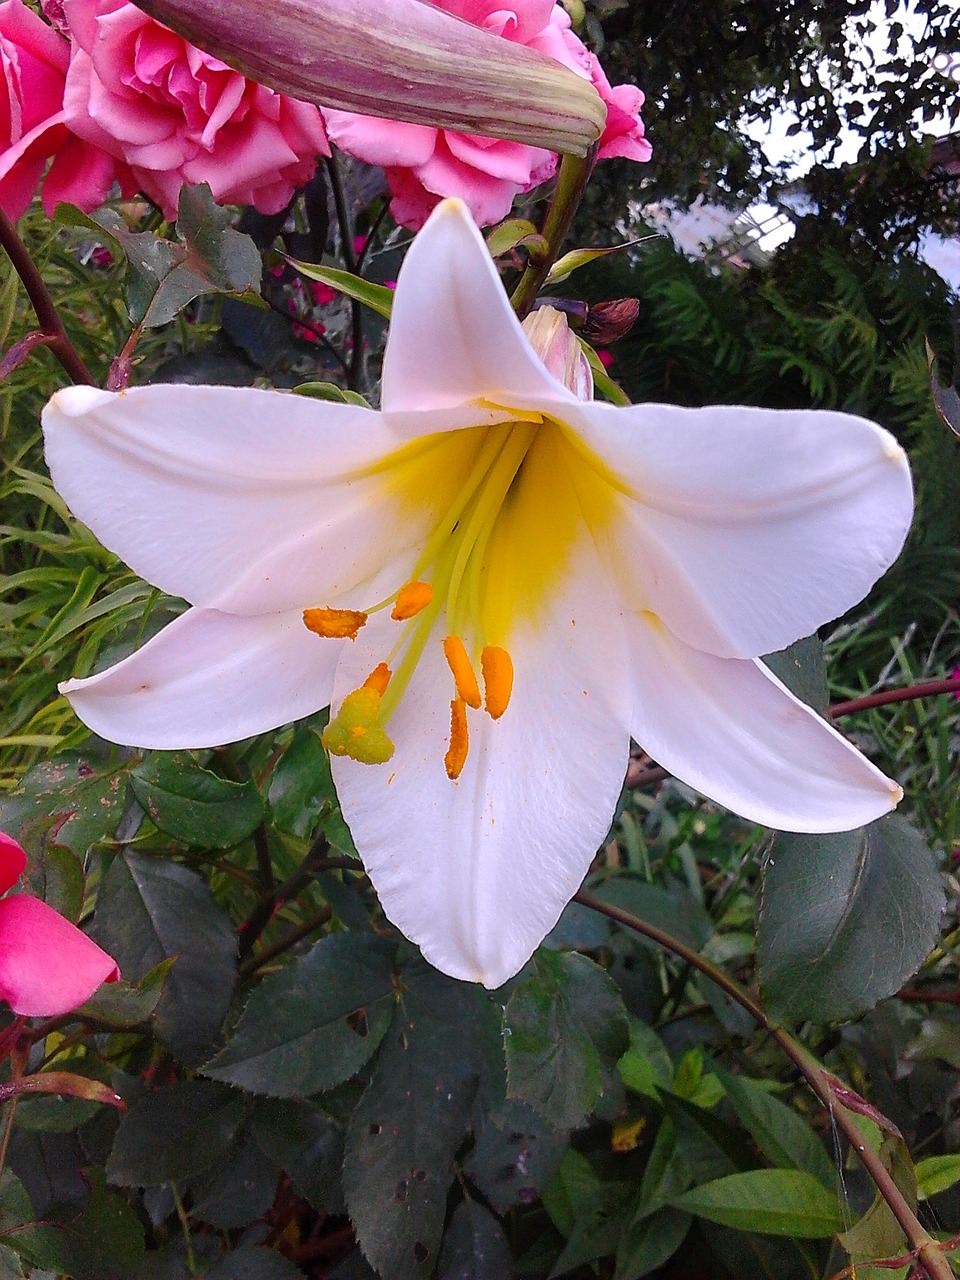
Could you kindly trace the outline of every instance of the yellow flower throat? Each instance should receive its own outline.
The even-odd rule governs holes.
[[[327,750],[367,764],[386,763],[395,751],[386,729],[432,636],[443,633],[442,649],[452,677],[451,728],[444,769],[453,781],[460,775],[468,755],[468,708],[499,719],[509,707],[515,669],[506,643],[519,615],[535,619],[565,563],[577,531],[592,509],[597,515],[598,487],[612,493],[600,461],[587,456],[561,425],[536,414],[513,414],[501,424],[427,436],[397,451],[373,469],[384,477],[386,501],[399,505],[398,522],[406,512],[435,512],[435,522],[409,577],[391,596],[364,610],[325,607],[304,610],[304,625],[321,637],[355,639],[371,614],[389,607],[400,628],[396,642],[359,688],[348,694],[322,736]]]

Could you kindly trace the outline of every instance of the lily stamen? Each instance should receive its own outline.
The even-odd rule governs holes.
[[[448,635],[443,642],[444,654],[454,678],[458,698],[474,709],[479,709],[483,703],[477,678],[462,640],[457,635]]]
[[[366,624],[368,617],[366,612],[347,609],[326,607],[305,609],[302,615],[303,621],[308,630],[322,637],[341,639],[347,638],[355,640],[360,629]]]
[[[390,616],[393,620],[404,621],[413,618],[431,603],[434,595],[432,586],[425,581],[413,580],[401,587],[397,595],[396,602]]]
[[[514,673],[513,663],[509,653],[499,646],[487,645],[481,652],[481,669],[485,692],[485,709],[492,719],[499,719],[504,713],[509,703],[512,692]]]
[[[466,760],[469,746],[466,706],[462,698],[451,700],[451,723],[450,744],[444,758],[445,771],[452,782],[460,776]]]

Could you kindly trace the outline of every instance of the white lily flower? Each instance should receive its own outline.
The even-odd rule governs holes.
[[[655,405],[620,408],[588,400],[590,385],[549,318],[531,322],[542,361],[511,310],[483,241],[459,200],[444,202],[411,247],[397,285],[378,412],[257,389],[159,385],[110,394],[81,386],[58,392],[44,413],[47,458],[55,484],[75,514],[140,575],[193,606],[131,656],[97,675],[62,686],[81,719],[108,740],[150,748],[198,748],[239,740],[332,705],[327,739],[343,813],[388,917],[445,973],[497,987],[521,968],[577,889],[609,825],[621,788],[631,735],[670,772],[741,815],[771,826],[808,832],[856,828],[896,806],[898,788],[755,659],[807,635],[857,602],[899,553],[912,513],[911,483],[903,450],[875,424],[843,413]]]

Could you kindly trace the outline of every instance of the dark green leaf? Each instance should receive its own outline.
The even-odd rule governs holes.
[[[128,980],[139,981],[149,970],[172,956],[177,959],[167,977],[154,1016],[155,1031],[163,1043],[184,1062],[193,1066],[207,1055],[229,1006],[235,981],[236,935],[204,881],[178,864],[127,850],[114,859],[101,886],[95,920],[96,939],[117,961]]]
[[[669,890],[648,883],[630,875],[619,875],[597,884],[593,892],[603,902],[616,906],[669,933],[674,937],[697,950],[701,949],[713,934],[713,926],[702,905],[686,890],[677,885]],[[636,936],[639,944],[655,948],[656,944],[641,936]]]
[[[74,1280],[127,1280],[134,1273],[144,1254],[144,1231],[137,1215],[121,1196],[107,1190],[103,1170],[92,1168],[86,1172],[90,1183],[90,1194],[86,1207],[78,1218],[65,1226],[36,1225],[17,1233],[14,1242],[18,1251],[36,1265],[59,1273],[64,1272]]]
[[[373,283],[344,270],[289,259],[290,263],[303,277],[321,282],[364,304],[385,318],[389,319],[393,303],[393,291],[385,286]]]
[[[348,1209],[365,1255],[386,1280],[413,1280],[434,1274],[444,1218],[447,1192],[454,1175],[454,1156],[468,1127],[470,1111],[477,1084],[475,1048],[478,1032],[476,993],[471,987],[424,968],[408,977],[392,1023],[382,1045],[376,1074],[349,1122],[344,1163],[344,1186]]]
[[[810,1175],[797,1170],[763,1169],[738,1173],[704,1184],[674,1199],[672,1203],[676,1208],[738,1230],[804,1238],[824,1238],[843,1230],[844,1210],[836,1196]]]
[[[461,1203],[455,1211],[445,1235],[437,1273],[437,1280],[503,1280],[512,1273],[512,1261],[510,1251],[500,1223],[489,1211],[475,1201],[468,1199]]]
[[[266,1157],[250,1132],[246,1130],[232,1147],[223,1162],[191,1180],[192,1214],[209,1225],[225,1230],[244,1228],[268,1212],[275,1198],[277,1186],[277,1172],[273,1162]]]
[[[532,1109],[519,1102],[508,1100],[495,1111],[485,1111],[465,1168],[467,1175],[501,1214],[514,1206],[535,1201],[555,1173],[568,1143],[568,1134],[556,1130]]]
[[[0,1177],[0,1235],[4,1235],[13,1229],[33,1220],[34,1213],[30,1198],[19,1179],[9,1168],[4,1168]]]
[[[252,1125],[255,1138],[262,1151],[287,1174],[295,1190],[319,1212],[337,1215],[345,1213],[341,1182],[344,1136],[341,1128],[313,1103],[257,1099],[254,1105]]]
[[[660,1090],[671,1088],[673,1079],[673,1067],[667,1050],[655,1032],[645,1024],[633,1018],[630,1024],[630,1046],[617,1063],[617,1068],[625,1085],[634,1092],[658,1100]]]
[[[251,834],[263,817],[265,807],[253,782],[237,783],[228,781],[201,767],[189,753],[154,752],[131,773],[131,784],[138,800],[156,826],[179,841],[205,848],[228,848],[238,843]]]
[[[79,755],[65,754],[31,768],[17,792],[0,800],[0,825],[5,833],[19,839],[27,826],[38,818],[57,817],[59,821],[54,828],[55,841],[82,857],[91,845],[116,828],[123,812],[126,767],[106,766],[100,761],[91,760]]]
[[[836,1190],[837,1178],[835,1167],[820,1138],[796,1112],[750,1079],[719,1070],[717,1074],[738,1116],[766,1158],[778,1167],[800,1169],[810,1174],[830,1190]]]
[[[276,825],[280,830],[305,838],[312,833],[320,819],[324,804],[335,802],[335,798],[328,756],[318,735],[309,729],[301,728],[295,732],[293,739],[275,767],[269,786],[268,799]]]
[[[823,645],[818,636],[814,635],[797,641],[785,649],[765,656],[762,661],[792,693],[822,716],[826,716],[829,704],[829,694]]]
[[[154,1012],[160,1000],[168,974],[176,961],[175,957],[161,962],[146,972],[141,980],[135,985],[122,980],[102,985],[87,1002],[77,1009],[77,1018],[101,1022],[118,1029],[130,1028],[146,1022]]]
[[[225,1045],[204,1070],[205,1074],[257,1093],[281,1098],[305,1096],[326,1090],[352,1077],[375,1052],[390,1022],[395,1002],[390,947],[371,935],[340,933],[323,938],[305,955],[263,981],[252,994],[239,1022]]]
[[[579,954],[540,950],[535,959],[537,975],[516,985],[503,1014],[509,1095],[532,1106],[559,1129],[572,1129],[591,1111],[599,1099],[602,1085],[602,1057],[612,1066],[628,1045],[628,1026],[623,1005],[614,983],[603,970]]]
[[[303,1280],[303,1272],[290,1261],[274,1250],[264,1247],[252,1245],[241,1245],[204,1273],[200,1280]]]
[[[857,1016],[896,991],[919,966],[935,942],[945,897],[934,860],[922,836],[902,818],[892,815],[858,831],[823,835],[778,834],[764,873],[758,944],[758,959],[766,1010],[774,1018],[785,1021],[810,1018],[820,1022]]]
[[[688,1233],[692,1220],[689,1214],[667,1206],[632,1220],[623,1232],[617,1250],[617,1267],[614,1280],[637,1280],[664,1265],[681,1246]]]
[[[36,854],[28,857],[28,864],[21,881],[21,886],[25,891],[42,900],[74,924],[79,919],[83,903],[85,881],[81,860],[70,849],[54,843],[44,842]]]
[[[121,1121],[107,1166],[110,1183],[125,1186],[153,1186],[194,1176],[221,1161],[234,1142],[242,1121],[244,1106],[242,1097],[228,1088],[210,1081],[196,1080],[177,1083],[167,1088],[144,1094]]]

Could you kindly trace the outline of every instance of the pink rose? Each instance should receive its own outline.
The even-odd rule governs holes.
[[[397,223],[418,230],[442,198],[455,195],[463,199],[479,225],[489,225],[507,217],[515,197],[541,184],[554,175],[558,161],[556,154],[536,147],[335,110],[324,110],[329,136],[343,150],[385,170],[392,197],[390,210]],[[608,108],[607,124],[600,142],[599,157],[622,156],[646,161],[651,153],[638,113],[644,97],[634,85],[611,87],[599,64],[573,32],[568,14],[553,0],[513,0],[506,8],[500,0],[434,0],[436,6],[455,16],[552,57],[594,84]]]
[[[263,213],[279,212],[314,173],[317,156],[330,154],[318,108],[257,85],[214,57],[205,54],[125,0],[64,0],[64,12],[74,40],[64,102],[70,129],[128,164],[140,189],[159,204],[168,218],[175,214],[181,184],[209,183],[215,200],[221,203],[251,204]]]
[[[115,961],[80,930],[45,903],[27,894],[14,894],[0,900],[0,995],[18,1015],[47,1017],[66,1013],[86,1001],[103,982],[115,981],[120,975]],[[0,833],[0,895],[13,887],[26,866],[26,857],[20,845],[7,835]]]
[[[21,216],[31,202],[51,157],[53,161],[43,186],[44,208],[51,217],[58,202],[67,200],[89,211],[103,202],[116,177],[115,159],[71,134],[64,121],[63,95],[70,54],[70,43],[20,0],[6,0],[0,6],[0,60],[4,91],[0,100],[0,206],[14,221]]]

